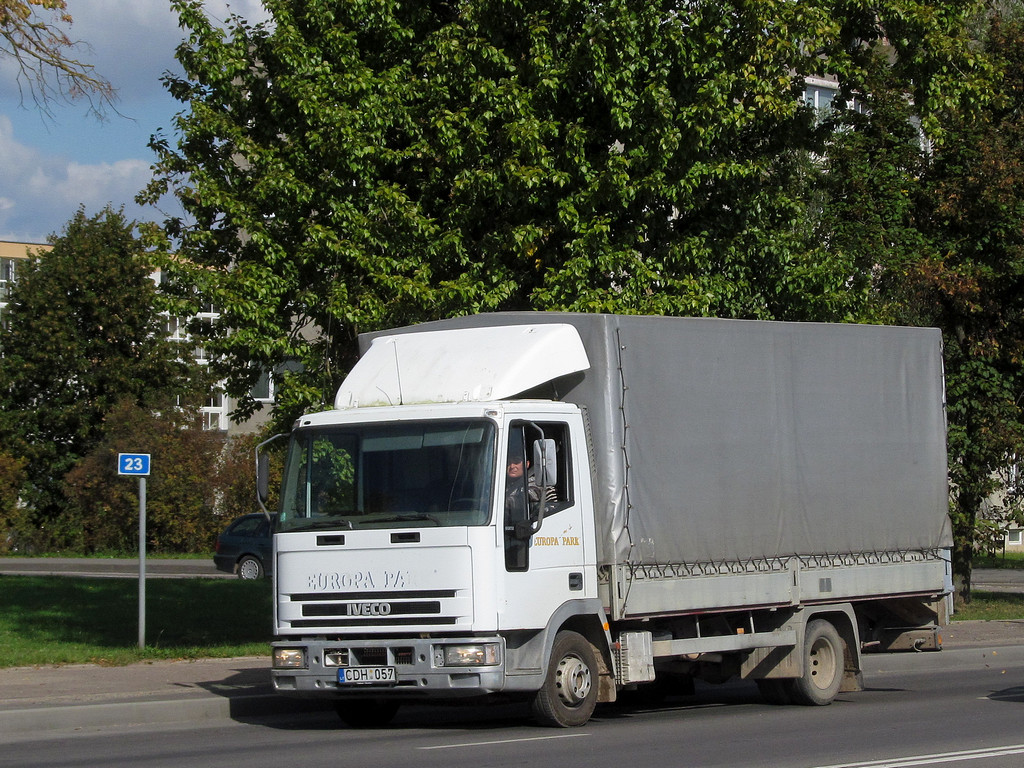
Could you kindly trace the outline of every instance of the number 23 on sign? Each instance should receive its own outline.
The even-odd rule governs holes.
[[[118,453],[118,474],[123,475],[146,476],[150,475],[150,454],[138,454]]]

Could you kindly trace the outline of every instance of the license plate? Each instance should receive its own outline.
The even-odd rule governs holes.
[[[350,667],[338,669],[338,684],[376,684],[380,685],[393,684],[397,682],[396,668],[392,667]]]

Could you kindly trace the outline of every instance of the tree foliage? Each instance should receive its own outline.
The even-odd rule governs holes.
[[[161,393],[186,391],[187,369],[177,358],[179,351],[167,340],[163,321],[155,308],[155,285],[140,245],[122,214],[109,208],[90,218],[80,209],[58,237],[52,238],[52,250],[27,262],[20,270],[4,315],[8,326],[0,336],[0,436],[7,451],[24,461],[29,484],[26,497],[44,520],[57,516],[61,509],[61,483],[65,473],[103,438],[107,413],[125,397],[142,405]]]
[[[281,422],[327,397],[352,362],[354,336],[361,331],[455,314],[522,308],[805,319],[849,319],[859,297],[850,295],[849,269],[803,235],[805,200],[794,191],[808,150],[821,148],[821,129],[802,102],[803,76],[828,67],[855,85],[862,82],[863,50],[899,30],[898,61],[908,73],[903,79],[929,109],[940,109],[971,91],[971,78],[948,78],[942,62],[953,60],[967,74],[954,24],[970,3],[886,3],[867,6],[801,2],[537,2],[533,0],[411,3],[370,0],[268,1],[271,22],[254,26],[235,16],[226,30],[212,24],[196,0],[174,3],[187,37],[177,54],[186,74],[165,81],[184,108],[176,120],[176,142],[155,136],[156,174],[143,200],[174,191],[189,216],[168,221],[164,230],[178,252],[184,298],[196,289],[224,313],[220,336],[211,342],[243,416],[256,406],[245,394],[263,369],[275,371]]]
[[[0,451],[0,555],[13,551],[19,551],[27,537],[31,536],[31,527],[26,508],[19,503],[19,496],[24,477],[24,461],[13,457],[6,453]]]
[[[951,464],[951,481],[955,490],[951,514],[956,538],[955,560],[969,583],[971,557],[978,545],[978,519],[983,503],[999,490],[1010,469],[1024,454],[1024,374],[1024,199],[1019,195],[1024,183],[1024,24],[1019,16],[1016,20],[995,16],[985,37],[985,50],[999,65],[997,97],[991,108],[979,116],[949,115],[950,133],[956,138],[938,151],[926,180],[926,198],[922,226],[932,234],[935,248],[916,265],[914,276],[924,319],[946,330],[946,357],[950,422],[949,443],[955,459]]]
[[[154,552],[199,552],[212,550],[217,535],[230,517],[220,516],[217,509],[218,473],[225,441],[220,433],[204,430],[194,415],[189,416],[169,403],[157,412],[141,407],[129,398],[116,404],[107,416],[103,439],[66,475],[65,488],[69,504],[61,522],[66,531],[67,544],[77,551],[134,551],[138,541],[139,504],[136,483],[117,474],[117,456],[119,452],[150,453],[152,473],[147,482],[147,550]]]
[[[69,36],[72,19],[65,0],[0,0],[0,58],[9,57],[15,61],[17,83],[23,94],[26,88],[37,107],[46,115],[55,101],[86,99],[94,113],[101,116],[116,98],[116,92],[111,83],[95,72],[94,66],[76,58],[76,51],[85,45]]]
[[[1018,193],[1024,186],[1024,160],[1021,109],[1024,104],[1024,30],[1019,19],[997,14],[983,17],[973,29],[978,38],[973,54],[993,72],[988,96],[973,108],[944,109],[938,115],[941,143],[926,144],[917,109],[887,58],[880,58],[865,83],[864,110],[837,116],[843,129],[832,136],[816,187],[823,198],[819,235],[838,260],[854,264],[867,298],[863,318],[943,329],[947,385],[952,520],[954,532],[954,570],[965,579],[965,595],[969,595],[971,558],[976,550],[989,545],[996,528],[979,519],[983,509],[995,503],[1000,514],[1021,515],[1014,468],[1024,448],[1021,363],[1024,350],[1024,206]]]
[[[187,37],[177,53],[185,74],[165,81],[182,106],[173,137],[154,136],[155,175],[142,200],[174,192],[187,214],[151,234],[175,250],[180,301],[211,301],[224,315],[211,346],[244,416],[256,406],[245,393],[264,370],[275,372],[280,423],[327,399],[352,362],[357,332],[444,316],[521,308],[939,325],[946,337],[958,569],[975,541],[977,505],[991,487],[990,476],[1019,454],[1019,204],[1019,40],[1013,27],[978,0],[854,2],[605,2],[330,0],[268,0],[269,22],[253,26],[235,16],[226,30],[211,23],[196,0],[175,0]],[[804,78],[831,74],[840,84],[839,108],[819,115],[803,103]]]

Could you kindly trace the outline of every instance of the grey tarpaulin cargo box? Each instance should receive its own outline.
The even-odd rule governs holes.
[[[567,322],[578,328],[592,368],[528,395],[551,397],[584,406],[589,416],[593,438],[599,554],[602,565],[630,571],[627,580],[652,576],[644,567],[670,568],[674,577],[781,568],[780,580],[793,579],[787,558],[837,556],[836,562],[874,564],[892,561],[891,553],[934,552],[949,546],[942,349],[939,330],[880,326],[526,312],[485,314],[423,324],[398,331]],[[762,604],[776,601],[767,595],[745,598]],[[360,338],[364,351],[375,333]],[[697,571],[676,565],[702,563]]]

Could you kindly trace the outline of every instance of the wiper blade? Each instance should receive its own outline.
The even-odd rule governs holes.
[[[302,524],[295,524],[288,527],[286,532],[332,528],[345,528],[351,530],[355,527],[349,519],[338,517],[332,517],[330,518],[317,518],[315,519],[305,518],[292,519],[295,520],[302,520]]]
[[[442,524],[438,518],[431,515],[420,513],[414,513],[410,514],[403,514],[373,519],[373,523],[399,522],[430,521],[440,528]]]

